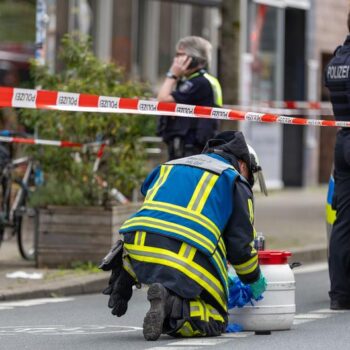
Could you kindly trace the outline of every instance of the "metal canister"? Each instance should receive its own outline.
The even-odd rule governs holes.
[[[264,250],[265,250],[265,237],[264,237],[262,232],[257,232],[257,235],[254,241],[254,246],[257,251]]]

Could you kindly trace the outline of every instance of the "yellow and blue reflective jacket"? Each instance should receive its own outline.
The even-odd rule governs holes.
[[[334,193],[334,178],[332,174],[329,181],[329,183],[327,195],[326,214],[326,218],[327,224],[332,225],[333,225],[336,218],[336,211],[332,206],[333,199]]]
[[[222,234],[233,211],[234,184],[239,174],[230,163],[217,154],[202,154],[171,161],[164,164],[155,169],[146,179],[141,189],[146,198],[140,210],[126,221],[119,230],[121,234],[139,231],[156,233],[182,241],[194,247],[207,256],[217,272],[226,293],[227,291],[226,249]]]

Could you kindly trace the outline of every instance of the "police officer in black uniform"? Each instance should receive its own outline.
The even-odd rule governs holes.
[[[158,101],[205,106],[222,106],[222,94],[220,85],[217,79],[207,72],[211,58],[211,44],[206,40],[200,37],[194,36],[190,36],[181,39],[176,46],[176,55],[168,72],[165,80],[159,91],[158,97]],[[162,116],[159,121],[157,134],[163,137],[163,141],[167,144],[169,160],[200,153],[206,143],[206,141],[214,136],[218,128],[218,121],[214,120],[199,118],[190,118]]]
[[[345,309],[350,309],[350,128],[341,128],[337,133],[334,155],[334,167],[335,189],[333,202],[332,206],[336,209],[336,220],[334,223],[330,239],[329,254],[330,293],[330,308],[334,310]],[[348,35],[343,45],[338,47],[335,51],[334,56],[326,67],[325,76],[325,85],[329,89],[332,106],[336,121],[350,121],[350,35]],[[350,12],[348,18],[348,28],[350,33]]]

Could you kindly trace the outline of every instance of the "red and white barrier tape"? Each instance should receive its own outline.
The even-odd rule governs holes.
[[[290,101],[286,100],[288,101],[254,101],[250,104],[255,107],[266,107],[286,109],[298,109],[319,110],[326,110],[331,111],[332,107],[330,103],[329,102],[315,101]]]
[[[104,148],[105,150],[106,143],[101,143],[101,144],[98,150],[96,159],[94,163],[93,170],[94,173],[96,173],[99,167],[101,159],[104,153]]]
[[[225,120],[254,121],[259,122],[298,125],[326,126],[331,127],[350,127],[350,122],[344,121],[336,121],[312,119],[307,119],[269,114],[250,112],[245,112],[222,108],[209,107],[170,103],[143,100],[128,98],[124,98],[75,93],[39,90],[21,89],[16,88],[0,87],[0,106],[4,107],[31,108],[67,111],[88,112],[113,113],[124,113],[150,115],[165,115],[181,117],[188,117],[209,118]]]
[[[239,111],[263,113],[276,114],[281,115],[281,114],[289,116],[333,116],[333,112],[331,108],[325,109],[316,109],[312,108],[306,109],[300,108],[290,109],[279,107],[269,107],[263,104],[257,105],[259,104],[253,104],[251,105],[227,105],[223,107],[227,108],[234,109]]]
[[[32,144],[41,145],[54,146],[64,148],[71,148],[80,147],[78,148],[85,146],[84,144],[61,140],[52,140],[23,138],[21,137],[14,137],[0,136],[0,142],[14,143],[27,144]]]

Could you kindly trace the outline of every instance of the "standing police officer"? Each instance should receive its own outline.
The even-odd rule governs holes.
[[[176,46],[176,55],[163,83],[158,94],[158,101],[205,106],[218,107],[222,106],[222,93],[220,85],[217,79],[206,72],[211,62],[211,44],[206,40],[200,37],[194,36],[190,36],[181,39]],[[200,153],[206,143],[206,141],[214,136],[218,127],[218,121],[213,119],[173,117],[167,116],[162,116],[159,121],[158,130],[157,134],[163,137],[163,141],[167,144],[169,160]]]
[[[252,186],[254,182],[254,173],[261,170],[250,153],[242,132],[225,131],[210,140],[201,154],[170,161],[155,168],[144,181],[141,190],[145,196],[145,200],[140,210],[125,222],[119,231],[124,237],[124,252],[115,263],[111,264],[112,274],[109,285],[104,293],[110,295],[108,306],[112,309],[114,315],[121,316],[126,313],[128,302],[132,295],[132,286],[135,282],[149,284],[147,296],[150,303],[150,309],[144,318],[143,331],[146,340],[157,340],[163,332],[176,337],[217,336],[226,330],[227,317],[228,281],[226,259],[231,263],[241,281],[250,285],[255,300],[263,293],[266,287],[265,279],[260,270],[257,252],[254,247],[255,230],[253,226],[254,216]]]
[[[337,133],[334,155],[334,170],[335,188],[333,204],[336,210],[336,217],[331,234],[329,250],[329,269],[331,286],[330,287],[330,308],[334,310],[350,309],[350,128],[341,128]],[[325,84],[329,91],[334,114],[337,121],[350,121],[350,35],[348,35],[343,45],[338,47],[335,51],[334,56],[327,66],[325,73]],[[350,12],[348,18],[348,28],[350,33]]]

